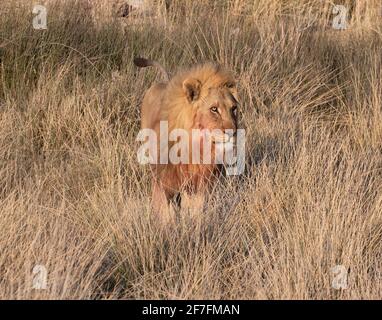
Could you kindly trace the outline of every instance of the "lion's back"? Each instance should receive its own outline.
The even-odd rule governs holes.
[[[164,83],[156,83],[149,88],[144,97],[141,109],[141,129],[148,128],[154,129],[156,124],[159,120],[159,115],[167,85]]]

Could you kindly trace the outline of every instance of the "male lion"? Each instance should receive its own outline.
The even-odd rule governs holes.
[[[215,153],[217,143],[228,137],[224,132],[229,132],[228,138],[234,139],[237,129],[237,112],[238,102],[236,85],[232,74],[220,65],[212,63],[207,63],[179,72],[170,79],[164,68],[157,62],[142,58],[134,58],[135,66],[142,67],[153,66],[159,68],[166,81],[152,85],[144,97],[141,109],[141,129],[152,129],[156,132],[159,146],[160,134],[160,121],[167,121],[169,134],[173,129],[183,129],[190,133],[194,129],[221,130],[223,136],[215,136],[210,146],[212,158]],[[210,164],[200,163],[195,163],[161,164],[157,162],[151,166],[153,174],[152,187],[152,205],[156,212],[168,211],[168,204],[180,194],[188,196],[195,195],[203,202],[204,196],[209,190],[220,172],[220,166],[212,160]],[[170,147],[175,141],[166,141]],[[203,140],[206,136],[200,135],[199,139]],[[190,150],[189,159],[193,158]]]

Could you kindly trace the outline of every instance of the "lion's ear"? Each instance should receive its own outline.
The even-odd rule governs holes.
[[[186,79],[183,83],[183,89],[185,93],[187,98],[190,103],[195,101],[199,98],[201,89],[201,83],[199,80],[192,78],[188,78],[190,79]]]

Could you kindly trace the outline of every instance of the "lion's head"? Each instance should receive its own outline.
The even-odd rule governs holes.
[[[234,78],[231,73],[219,65],[208,63],[194,68],[179,74],[172,79],[168,85],[168,92],[172,93],[166,97],[172,97],[163,105],[168,106],[163,110],[162,119],[168,119],[170,129],[180,128],[189,130],[194,129],[220,130],[222,132],[228,130],[229,135],[234,135],[237,129],[237,114],[239,105],[236,86]]]

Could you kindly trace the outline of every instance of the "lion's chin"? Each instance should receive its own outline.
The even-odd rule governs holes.
[[[212,135],[211,138],[212,142],[216,144],[222,143],[226,143],[230,141],[231,139],[229,135],[227,134],[223,134],[221,135]]]
[[[230,152],[234,149],[235,143],[235,137],[228,137],[228,139],[225,138],[221,140],[215,140],[213,141],[214,145],[218,152]]]

